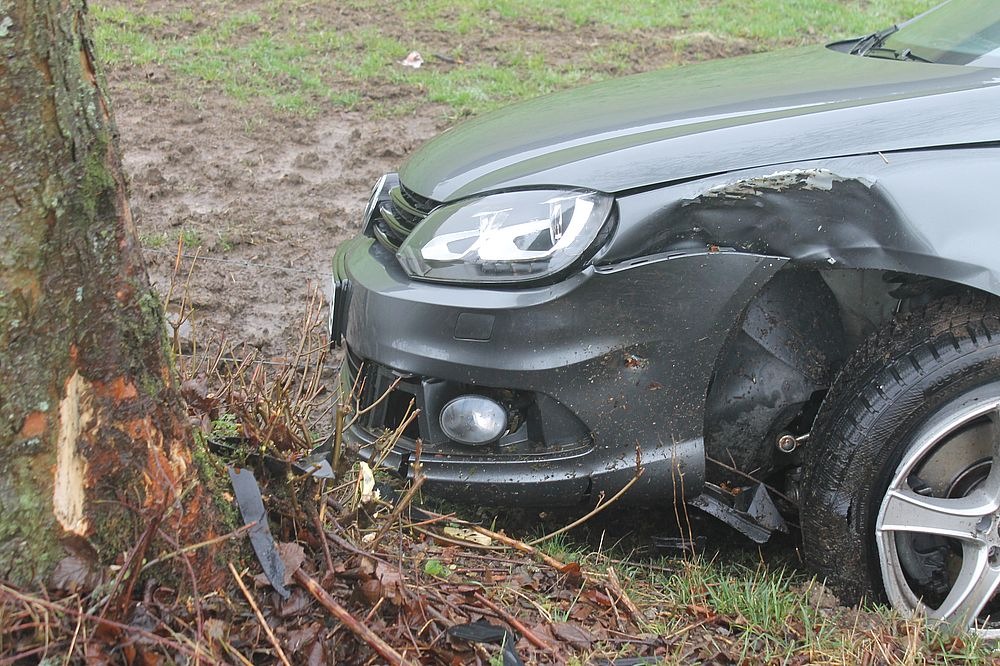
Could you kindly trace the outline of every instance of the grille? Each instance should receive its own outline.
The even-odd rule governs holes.
[[[392,188],[389,194],[389,199],[381,202],[378,208],[378,213],[375,217],[372,230],[376,238],[385,246],[393,251],[397,250],[402,243],[410,233],[426,216],[430,211],[438,205],[435,201],[423,197],[406,189],[400,185]]]
[[[383,366],[369,362],[363,362],[348,349],[345,358],[348,365],[358,406],[364,413],[359,419],[360,424],[370,432],[385,430],[395,430],[401,426],[412,411],[420,382],[414,376],[395,372]],[[414,439],[419,435],[417,423],[414,419],[404,435]]]

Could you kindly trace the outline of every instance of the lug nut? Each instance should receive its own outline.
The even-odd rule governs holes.
[[[799,443],[795,436],[785,433],[778,438],[777,445],[780,451],[787,454],[792,453],[797,447]]]

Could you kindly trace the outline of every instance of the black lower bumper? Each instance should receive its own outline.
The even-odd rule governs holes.
[[[508,504],[572,505],[617,491],[636,474],[636,449],[645,472],[626,497],[637,502],[698,495],[704,479],[703,424],[704,400],[718,350],[748,299],[781,265],[771,258],[737,253],[686,254],[626,267],[589,268],[553,286],[512,290],[467,288],[415,282],[402,272],[391,253],[364,236],[342,245],[334,262],[338,295],[334,330],[343,331],[348,351],[341,375],[341,388],[360,414],[344,434],[363,459],[378,462],[400,474],[409,476],[421,441],[420,460],[428,492],[468,501]],[[446,401],[465,393],[485,394],[505,405],[511,415],[510,432],[496,444],[483,447],[462,446],[443,437],[436,419]],[[421,412],[406,424],[410,410]]]

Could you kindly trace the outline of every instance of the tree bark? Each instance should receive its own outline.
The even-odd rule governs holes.
[[[215,535],[219,514],[193,460],[193,443],[167,348],[161,308],[145,270],[127,198],[111,110],[96,70],[92,44],[87,35],[86,0],[0,0],[0,533],[0,576],[25,585],[43,581],[67,551],[109,562],[132,550],[152,523],[185,545]]]

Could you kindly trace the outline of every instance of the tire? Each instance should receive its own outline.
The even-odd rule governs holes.
[[[1000,308],[986,296],[950,296],[890,322],[849,359],[820,408],[808,447],[800,518],[806,557],[844,601],[852,603],[863,597],[886,600],[906,615],[919,614],[963,628],[973,626],[989,637],[1000,637],[1000,549],[1000,466],[992,463],[1000,457]]]

